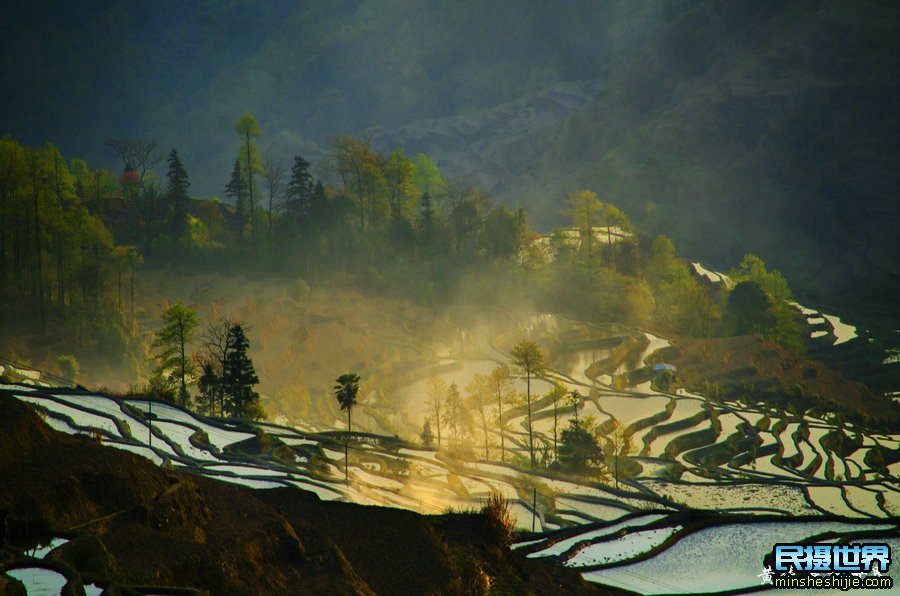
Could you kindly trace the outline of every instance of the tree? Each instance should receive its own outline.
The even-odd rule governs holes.
[[[553,447],[554,459],[558,459],[557,438],[558,408],[560,400],[567,395],[566,389],[560,385],[555,385],[546,396],[551,402],[553,406]]]
[[[242,136],[242,143],[239,160],[243,162],[243,169],[246,181],[250,214],[251,234],[255,248],[257,239],[256,210],[254,198],[254,185],[253,176],[254,172],[262,172],[262,167],[258,149],[251,139],[259,136],[261,132],[254,116],[250,114],[245,114],[236,122],[235,131]]]
[[[442,434],[442,428],[445,417],[444,412],[448,386],[442,377],[432,376],[425,381],[425,402],[427,409],[427,419],[431,421],[436,428],[439,449],[441,448]]]
[[[105,143],[106,147],[119,157],[123,164],[124,172],[136,172],[138,176],[137,183],[142,186],[146,173],[154,167],[161,160],[161,156],[156,152],[157,144],[156,140],[124,139],[108,139]]]
[[[522,340],[513,349],[511,353],[513,363],[518,370],[519,374],[525,374],[527,386],[527,418],[531,466],[533,470],[535,460],[532,421],[531,396],[530,384],[532,377],[541,375],[546,368],[546,353],[535,343],[529,340]]]
[[[752,282],[758,285],[769,299],[768,315],[759,309],[758,296],[756,305],[752,304],[752,298],[742,295],[738,301],[751,301],[746,304],[737,304],[738,310],[744,310],[743,315],[752,315],[752,309],[756,307],[759,318],[751,322],[751,327],[755,325],[766,338],[777,342],[786,348],[802,354],[805,350],[807,326],[800,314],[789,302],[792,298],[792,293],[784,277],[776,270],[768,271],[764,262],[758,257],[748,253],[744,258],[737,269],[730,272],[731,277],[740,286],[742,282]],[[736,323],[735,316],[741,317],[732,307],[732,300],[736,300],[733,294],[739,289],[736,285],[729,297],[729,308],[732,326]]]
[[[578,417],[578,410],[581,405],[582,398],[581,397],[577,390],[573,389],[570,394],[570,402],[573,407],[574,414],[574,418],[577,423]]]
[[[269,157],[265,160],[263,165],[265,173],[266,186],[268,193],[268,236],[271,241],[272,236],[273,214],[276,198],[281,191],[281,187],[284,175],[284,168],[281,160]]]
[[[414,164],[406,156],[402,148],[396,148],[384,162],[384,176],[391,209],[392,217],[409,217],[411,208],[410,201],[415,201],[415,186],[413,182]]]
[[[194,356],[201,366],[203,374],[197,384],[204,383],[198,387],[204,402],[203,407],[210,413],[215,415],[215,408],[217,404],[220,417],[225,415],[225,385],[226,367],[230,351],[233,346],[232,330],[236,327],[247,328],[239,319],[224,316],[207,325],[200,338],[203,348],[203,352]]]
[[[348,448],[349,434],[352,430],[351,421],[351,413],[352,409],[357,403],[357,397],[359,390],[359,385],[360,377],[354,373],[346,373],[337,378],[333,391],[342,411],[346,409],[348,418],[348,433],[345,439],[345,480],[348,480]]]
[[[418,215],[416,225],[416,229],[418,237],[419,245],[423,251],[427,251],[430,247],[434,245],[435,219],[435,212],[429,192],[425,192],[421,197],[419,204]]]
[[[775,318],[772,304],[769,297],[758,283],[754,281],[741,281],[730,293],[727,304],[726,317],[735,335],[742,335],[752,333],[769,334],[775,325]]]
[[[153,348],[158,351],[156,355],[159,361],[156,375],[164,386],[173,386],[176,382],[179,386],[178,401],[183,406],[187,406],[190,398],[187,389],[187,378],[194,373],[193,362],[187,357],[186,346],[193,340],[193,333],[198,324],[195,311],[178,301],[164,312],[162,316],[164,327],[155,334]]]
[[[246,221],[246,216],[245,212],[246,208],[245,202],[247,197],[247,186],[242,173],[240,163],[236,159],[232,172],[231,177],[225,189],[224,195],[233,201],[235,205],[236,229],[237,236],[239,240],[242,238],[244,225]]]
[[[448,429],[452,431],[455,446],[460,446],[464,437],[467,433],[470,425],[470,417],[459,391],[457,384],[453,381],[449,386],[446,394],[445,409],[445,421]]]
[[[173,147],[168,158],[168,168],[167,177],[168,181],[167,194],[169,224],[168,228],[173,239],[178,240],[184,239],[188,231],[187,215],[189,198],[188,191],[190,184],[187,173],[175,149]]]
[[[522,230],[516,214],[502,206],[497,206],[485,217],[482,243],[489,256],[501,259],[508,259],[516,255],[519,247]]]
[[[469,409],[477,412],[481,420],[484,443],[484,454],[485,460],[489,458],[489,448],[487,422],[485,410],[492,396],[491,391],[491,380],[489,376],[479,373],[477,373],[466,388],[467,394],[467,405]]]
[[[415,161],[412,180],[413,183],[420,193],[434,196],[441,194],[446,183],[439,169],[433,160],[423,153],[419,153]]]
[[[286,197],[284,214],[285,226],[290,235],[294,235],[306,228],[310,228],[310,218],[314,189],[312,177],[309,172],[309,163],[301,155],[295,155],[291,175],[285,193]]]
[[[509,377],[508,370],[504,367],[497,367],[491,373],[488,379],[489,390],[492,396],[492,401],[496,397],[497,409],[497,419],[501,440],[501,461],[505,461],[505,429],[503,421],[503,404],[509,402],[511,398],[512,385],[512,381]]]
[[[617,420],[613,419],[612,429],[607,438],[607,443],[606,452],[613,460],[614,475],[617,489],[619,485],[619,469],[618,462],[620,457],[629,455],[633,451],[632,434]]]
[[[371,151],[371,138],[357,139],[347,136],[338,136],[332,143],[332,157],[338,174],[345,188],[354,199],[360,218],[360,232],[366,234],[380,209],[379,200],[385,185],[381,154]]]
[[[222,377],[217,373],[213,362],[210,361],[200,362],[200,368],[201,372],[197,384],[198,394],[194,401],[197,411],[205,415],[215,415],[215,408],[218,402],[219,392],[219,388],[222,387]]]
[[[252,387],[260,382],[252,362],[247,353],[250,341],[246,338],[242,324],[235,324],[230,330],[223,382],[225,393],[225,404],[228,414],[232,417],[256,420],[264,418],[265,414],[260,403],[260,396]]]
[[[588,264],[592,261],[593,229],[597,225],[602,208],[602,204],[595,193],[587,189],[570,193],[568,200],[570,206],[569,213],[572,217],[573,223],[578,229],[581,237],[581,250],[585,252]]]
[[[561,434],[561,442],[559,452],[559,458],[560,466],[566,471],[578,474],[587,474],[595,470],[604,460],[604,456],[593,433],[587,428],[587,424],[584,420],[580,421],[571,418],[568,428],[564,429]]]
[[[426,419],[423,425],[423,429],[420,435],[422,442],[425,447],[431,447],[433,443],[434,437],[430,425],[430,421]]]

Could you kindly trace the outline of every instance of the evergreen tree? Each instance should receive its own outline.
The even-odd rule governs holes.
[[[420,436],[422,443],[425,447],[430,447],[433,445],[434,437],[430,426],[430,422],[427,418],[424,423],[422,432],[421,432]]]
[[[568,427],[562,431],[558,458],[561,466],[564,470],[580,474],[586,474],[604,461],[603,453],[597,442],[596,437],[589,431],[585,422],[571,419]]]
[[[229,416],[237,418],[245,418],[257,420],[264,417],[259,395],[252,387],[260,382],[252,362],[247,353],[249,342],[245,335],[242,325],[238,324],[232,326],[224,373],[225,401],[226,410]]]
[[[230,179],[225,189],[225,196],[231,199],[235,205],[236,233],[239,239],[243,236],[243,229],[246,219],[246,210],[247,186],[241,170],[240,163],[236,159]]]
[[[195,400],[196,410],[205,415],[215,415],[215,407],[218,402],[218,390],[221,385],[221,377],[216,372],[213,362],[204,362],[201,366],[201,374],[197,382],[198,394]]]
[[[285,214],[284,212],[285,223],[291,235],[310,227],[310,220],[314,191],[313,179],[309,172],[309,163],[301,155],[295,155],[290,178],[286,191]]]
[[[184,239],[188,232],[187,212],[189,199],[188,190],[190,183],[187,173],[174,147],[168,158],[168,171],[167,176],[168,180],[167,197],[169,212],[169,232],[175,240]]]

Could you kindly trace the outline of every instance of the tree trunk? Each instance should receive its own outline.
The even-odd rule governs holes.
[[[257,231],[255,223],[255,212],[253,192],[252,169],[252,157],[250,149],[250,131],[248,126],[246,134],[246,145],[248,165],[247,179],[250,214],[251,232],[254,252],[256,249],[256,235]]]
[[[501,462],[505,462],[505,433],[503,424],[502,413],[502,393],[499,387],[497,393],[498,401],[498,423],[500,428],[501,442]]]
[[[130,278],[130,333],[133,338],[134,334],[134,323],[135,319],[134,314],[134,271],[132,267]]]
[[[39,206],[39,197],[37,183],[37,156],[35,153],[32,157],[33,208],[34,236],[34,245],[36,268],[36,289],[35,293],[38,300],[38,306],[40,319],[41,331],[45,331],[46,327],[46,316],[44,306],[42,265],[40,235]]]
[[[345,481],[348,482],[349,480],[348,451],[348,447],[350,435],[351,425],[351,409],[352,408],[348,407],[348,431],[345,437]]]
[[[486,418],[484,413],[484,409],[482,406],[479,411],[481,415],[483,428],[484,440],[485,460],[489,459],[488,444],[488,434],[486,422]]]
[[[529,444],[531,469],[533,470],[535,461],[534,450],[532,424],[531,396],[530,394],[530,370],[526,371],[527,377],[527,404],[528,422]]]
[[[557,451],[557,403],[558,402],[554,401],[554,460],[558,460]]]
[[[180,400],[182,406],[187,406],[186,373],[185,348],[185,334],[183,325],[179,325],[180,329],[180,358],[181,380]]]

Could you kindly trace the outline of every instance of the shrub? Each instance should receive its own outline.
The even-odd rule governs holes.
[[[492,491],[489,496],[482,510],[482,514],[487,518],[489,528],[498,545],[502,547],[507,547],[511,544],[514,527],[514,522],[509,507],[509,502],[498,492]]]
[[[60,355],[57,359],[57,363],[62,376],[69,381],[76,382],[80,371],[80,366],[76,358],[72,355]]]

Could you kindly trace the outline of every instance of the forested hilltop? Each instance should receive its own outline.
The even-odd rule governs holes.
[[[891,0],[849,3],[840,0],[740,1],[569,2],[564,9],[526,1],[511,20],[507,6],[490,3],[445,4],[402,1],[196,2],[172,11],[170,2],[6,3],[0,23],[0,53],[6,77],[0,79],[0,130],[32,145],[52,140],[67,154],[83,156],[92,166],[118,167],[102,143],[109,137],[157,138],[164,147],[178,147],[200,196],[219,194],[221,171],[233,161],[228,124],[246,110],[261,117],[261,147],[277,155],[303,154],[317,176],[336,184],[324,166],[334,135],[371,133],[378,150],[404,146],[410,154],[426,153],[449,175],[467,174],[503,205],[528,207],[533,227],[545,232],[566,221],[558,212],[571,188],[588,188],[622,208],[645,229],[671,236],[685,254],[724,266],[751,251],[788,275],[803,297],[889,318],[899,292],[892,222],[897,221],[897,120],[891,99],[896,96],[900,12]]]
[[[159,269],[199,275],[215,272],[298,280],[299,297],[313,289],[348,288],[368,296],[407,300],[437,312],[459,304],[540,310],[583,320],[616,322],[699,339],[757,333],[801,355],[806,350],[807,325],[790,302],[792,295],[785,278],[751,254],[735,265],[727,284],[713,284],[679,256],[671,239],[645,235],[622,211],[587,189],[569,193],[564,213],[570,224],[542,236],[529,227],[526,209],[508,210],[480,189],[446,177],[426,154],[408,157],[401,147],[385,154],[363,139],[347,136],[334,138],[329,164],[340,183],[332,186],[314,178],[304,157],[263,155],[255,143],[261,132],[254,116],[247,114],[234,123],[234,167],[222,176],[223,195],[231,202],[190,197],[191,178],[174,148],[164,155],[154,141],[118,139],[107,144],[122,159],[122,174],[87,166],[81,159],[67,161],[54,146],[26,147],[7,137],[0,146],[3,208],[0,212],[3,339],[4,354],[74,378],[82,361],[119,370],[118,380],[166,388],[168,397],[189,404],[187,386],[197,384],[210,401],[206,410],[224,412],[221,397],[202,390],[204,363],[216,363],[216,350],[187,360],[188,332],[199,326],[194,311],[167,302],[197,294],[167,296],[163,306],[138,309],[153,332],[135,322],[135,305],[148,299],[134,283],[136,271]],[[244,310],[245,321],[215,309],[217,321],[203,321],[218,342],[229,341],[233,326],[252,328],[252,312]],[[181,345],[158,326],[178,324]]]

